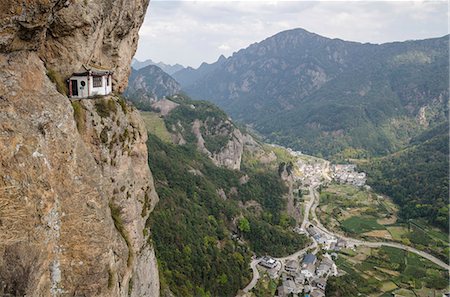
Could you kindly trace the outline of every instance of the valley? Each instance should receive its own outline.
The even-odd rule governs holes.
[[[296,178],[309,186],[309,193],[300,207],[304,209],[304,215],[300,228],[295,229],[300,233],[306,233],[314,241],[311,245],[291,255],[280,258],[272,257],[280,263],[272,269],[264,268],[264,258],[256,258],[250,263],[254,275],[252,281],[239,296],[275,296],[276,289],[280,290],[280,282],[282,289],[287,290],[287,294],[305,292],[313,296],[331,296],[338,291],[344,291],[359,278],[360,282],[355,288],[361,293],[371,293],[371,296],[381,296],[388,293],[394,293],[399,296],[429,296],[430,292],[444,292],[450,287],[446,278],[450,268],[444,253],[438,256],[445,258],[445,262],[435,256],[436,250],[426,253],[424,249],[429,250],[429,247],[414,248],[413,244],[398,237],[399,227],[388,227],[391,233],[396,235],[395,242],[389,232],[367,232],[365,231],[383,229],[382,224],[391,225],[396,222],[396,206],[387,198],[372,192],[368,186],[364,188],[346,184],[339,184],[329,178],[330,171],[325,170],[327,161],[303,155],[300,164],[309,159],[315,171],[307,171],[310,178],[305,180],[305,172],[294,167]],[[322,290],[313,284],[317,283],[317,277],[304,277],[300,277],[304,270],[299,274],[286,269],[286,264],[293,260],[299,262],[309,252],[316,253],[334,254],[335,272],[327,274],[332,282],[326,285],[331,289]],[[340,211],[343,202],[340,198],[346,201],[345,209],[349,212],[348,216],[355,219],[350,223],[343,222],[338,232],[335,228],[330,229],[330,213],[325,212],[329,208],[334,212]],[[361,207],[368,213],[369,207],[379,207],[370,213],[376,217],[370,224],[365,223],[365,217],[361,215]],[[424,283],[416,283],[411,288],[410,281],[417,273],[423,274]],[[437,230],[432,231],[441,239],[446,237]],[[348,225],[357,229],[361,233],[356,235]],[[400,264],[392,266],[391,257],[397,257],[394,262]],[[341,197],[344,193],[353,197]],[[326,227],[321,223],[327,220]],[[346,293],[353,296],[356,292]],[[276,296],[284,296],[282,292]]]
[[[149,145],[158,155],[157,160],[149,157],[151,170],[165,172],[157,182],[158,192],[166,193],[160,203],[165,217],[149,223],[155,233],[156,245],[162,252],[161,272],[164,296],[235,296],[249,297],[270,296],[434,296],[448,292],[449,253],[448,226],[448,85],[446,78],[448,63],[447,37],[380,44],[360,43],[328,38],[298,28],[276,34],[211,63],[203,63],[196,69],[188,67],[171,73],[172,79],[163,75],[160,70],[148,75],[132,76],[128,99],[139,105],[151,135]],[[207,247],[212,242],[214,249],[205,249],[184,236],[174,239],[169,227],[159,223],[168,218],[168,224],[177,225],[186,234],[198,232]],[[180,261],[180,251],[167,252],[165,246],[173,241],[183,246],[188,243],[190,253],[195,245],[201,261],[193,262],[189,255],[182,254],[179,267],[172,267],[167,263]],[[206,267],[208,276],[189,277],[183,267]],[[184,95],[175,95],[177,87],[199,101],[193,100]],[[223,231],[217,232],[196,224],[200,222]],[[189,174],[173,175],[171,167]],[[173,185],[174,178],[190,185]],[[176,195],[177,204],[183,204],[182,210],[173,206]],[[211,270],[218,262],[227,264]],[[168,156],[183,162],[173,163]]]
[[[450,297],[449,182],[449,30],[435,29],[448,23],[447,3],[428,1],[397,3],[391,1],[349,2],[312,1],[227,1],[71,0],[0,0],[0,297],[423,297]],[[326,37],[307,30],[315,29]]]
[[[216,242],[219,254],[231,269],[224,274],[216,273],[218,280],[225,275],[241,275],[236,283],[231,283],[229,278],[220,285],[222,297],[224,288],[230,286],[242,297],[298,295],[302,292],[311,296],[337,296],[354,285],[354,281],[359,280],[360,284],[352,289],[364,294],[370,292],[371,296],[395,293],[399,296],[437,294],[450,288],[445,276],[449,270],[447,254],[448,246],[443,232],[422,221],[406,221],[400,217],[398,207],[389,197],[376,193],[366,184],[367,176],[354,165],[346,164],[334,164],[324,159],[308,155],[277,145],[266,144],[248,140],[243,149],[240,170],[233,173],[209,165],[205,158],[216,159],[212,154],[214,146],[206,143],[200,147],[196,139],[200,136],[185,130],[199,119],[212,123],[207,117],[215,117],[214,125],[224,126],[218,119],[227,120],[226,116],[208,104],[180,97],[172,99],[179,105],[163,116],[157,112],[141,112],[151,134],[149,151],[157,154],[150,159],[150,166],[154,172],[162,209],[156,208],[152,225],[157,252],[166,260],[184,256],[170,253],[165,256],[159,252],[168,242],[164,238],[178,234],[159,225],[164,221],[176,223],[179,219],[170,218],[173,206],[174,188],[171,180],[186,180],[187,184],[196,185],[188,193],[195,190],[200,184],[180,175],[168,177],[176,172],[204,179],[206,170],[210,186],[217,189],[216,193],[198,192],[199,206],[206,210],[204,224],[209,225],[214,221],[222,230],[222,235],[211,230],[203,234],[205,240]],[[276,194],[276,182],[270,185],[270,200],[282,198],[279,207],[268,203],[257,188],[264,184],[251,185],[252,192],[247,192],[243,186],[262,175],[266,184],[269,172],[277,173],[285,188]],[[172,261],[161,262],[163,290],[191,295],[189,288],[179,291],[177,283],[185,283],[188,279],[173,279],[177,270],[168,266]],[[176,212],[189,221],[189,203],[196,201],[189,197],[186,202],[181,196],[177,203],[184,208]],[[308,272],[302,268],[302,262],[307,254],[316,256],[316,264]],[[216,285],[212,283],[204,289],[196,288],[193,292],[214,296]],[[243,262],[233,262],[222,247],[229,244],[234,257],[241,255]],[[197,143],[197,150],[212,149],[199,155],[188,147],[191,142]],[[198,222],[192,221],[192,230],[201,231],[199,223],[203,220],[196,214]],[[173,242],[185,243],[178,249],[186,249],[186,239],[177,235]],[[423,273],[424,281],[411,283],[415,273]],[[405,259],[394,267],[389,257]],[[215,200],[201,202],[203,198],[216,196],[223,197]],[[179,164],[186,162],[187,167],[176,165],[166,157],[171,157]],[[174,147],[173,143],[181,139],[188,140],[178,144],[179,148]],[[277,219],[272,218],[265,209],[272,209],[271,214],[277,214]],[[179,163],[181,154],[187,154],[186,161]],[[163,158],[158,152],[162,149],[168,155]],[[167,181],[171,191],[164,195]],[[197,244],[189,240],[190,251]],[[274,264],[260,264],[273,258]],[[219,148],[227,146],[225,142],[218,142]],[[217,206],[228,218],[216,212]],[[186,234],[192,231],[180,225]],[[424,231],[430,240],[422,240]],[[188,267],[193,264],[180,263],[181,267]],[[157,106],[171,105],[160,101]],[[241,184],[232,184],[235,177]],[[200,129],[205,137],[208,130]],[[215,135],[202,138],[213,140]],[[159,177],[164,167],[163,180]],[[222,182],[220,175],[228,176]],[[227,186],[218,188],[219,183]],[[174,137],[174,131],[181,133]],[[166,214],[160,218],[160,211]]]

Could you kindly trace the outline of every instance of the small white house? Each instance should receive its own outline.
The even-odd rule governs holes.
[[[76,98],[87,98],[92,96],[101,95],[109,95],[112,91],[112,76],[113,72],[109,70],[98,69],[93,67],[87,67],[83,65],[82,69],[78,72],[74,73],[73,74],[68,81],[69,97]]]

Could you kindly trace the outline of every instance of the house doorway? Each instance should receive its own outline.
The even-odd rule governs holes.
[[[72,96],[78,96],[78,81],[76,80],[71,80],[71,92]]]

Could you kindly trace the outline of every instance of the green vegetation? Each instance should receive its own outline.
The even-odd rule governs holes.
[[[366,156],[381,155],[397,151],[407,145],[410,139],[424,130],[424,125],[417,120],[420,108],[426,106],[425,119],[431,127],[445,120],[448,109],[446,100],[449,88],[448,75],[448,37],[379,45],[357,44],[324,38],[299,29],[282,32],[241,51],[239,55],[233,56],[223,64],[219,62],[209,66],[215,69],[206,75],[202,75],[194,82],[183,86],[184,90],[197,99],[207,99],[219,105],[234,118],[250,125],[272,142],[303,151],[308,154],[321,155],[328,157],[336,155],[362,158]],[[244,81],[251,82],[244,88],[235,88]],[[190,72],[193,78],[205,69]],[[329,48],[333,53],[338,59],[329,59]],[[228,70],[233,63],[233,72]],[[305,52],[301,57],[297,52]]]
[[[241,232],[245,232],[246,233],[250,232],[250,224],[248,220],[244,217],[242,217],[239,221],[238,226],[238,228]]]
[[[448,169],[449,159],[449,139],[447,122],[423,134],[412,141],[413,145],[403,151],[383,158],[373,159],[366,163],[362,163],[359,167],[368,173],[368,183],[376,190],[390,196],[401,207],[400,216],[405,219],[422,218],[434,225],[448,231],[449,221],[448,193],[449,189]]]
[[[212,153],[219,153],[222,148],[224,148],[231,138],[229,134],[227,135],[216,135],[208,133],[206,129],[204,127],[202,130],[202,134],[205,133],[204,139],[205,141],[205,147]]]
[[[177,108],[176,108],[166,117],[164,119],[166,125],[171,131],[180,133],[188,143],[196,143],[196,137],[191,129],[196,120],[201,122],[200,131],[205,141],[205,146],[210,152],[215,153],[219,152],[231,138],[235,127],[228,119],[227,115],[221,110],[213,104],[205,101],[194,101],[185,96],[178,95],[178,97],[168,98],[180,104]]]
[[[277,285],[277,283],[269,277],[267,273],[264,273],[258,281],[258,282],[254,288],[253,288],[252,292],[256,297],[260,297],[275,296]]]
[[[252,250],[258,255],[270,255],[278,257],[289,255],[305,246],[306,241],[304,237],[290,231],[291,228],[287,229],[279,225],[274,225],[258,218],[250,218],[251,231],[244,237],[250,241]]]
[[[353,186],[342,184],[332,184],[322,189],[320,197],[321,201],[319,209],[319,217],[328,227],[337,231],[341,230],[352,236],[364,236],[364,233],[376,230],[383,230],[387,228],[383,224],[391,224],[396,222],[395,215],[397,211],[392,202],[383,197],[379,197],[374,193],[368,190],[361,189]],[[384,221],[388,223],[379,223]]]
[[[84,107],[81,103],[80,101],[71,101],[71,104],[73,108],[74,112],[74,117],[78,131],[81,133],[85,131],[86,125],[86,111]]]
[[[113,98],[98,98],[100,99],[95,99],[95,106],[96,110],[100,117],[104,118],[109,117],[112,112],[113,114],[117,112],[117,107]]]
[[[133,278],[130,278],[128,286],[128,296],[132,296],[131,295],[133,288]]]
[[[365,238],[369,240],[383,240],[396,241],[430,253],[448,263],[449,261],[449,246],[448,233],[433,227],[427,222],[423,220],[404,220],[398,216],[399,212],[396,206],[387,198],[377,195],[371,191],[363,190],[347,185],[332,184],[322,190],[321,195],[321,201],[318,214],[321,221],[329,228],[338,232],[343,232],[350,236],[355,237]]]
[[[121,216],[121,211],[120,207],[115,204],[113,203],[115,202],[111,202],[110,201],[109,206],[111,212],[111,216],[113,220],[115,228],[120,234],[125,241],[128,248],[128,255],[127,264],[129,267],[132,263],[133,257],[132,249],[131,248],[131,244],[125,230],[123,220]]]
[[[170,96],[180,92],[180,86],[173,78],[157,66],[153,65],[149,65],[138,70],[132,69],[128,81],[128,86],[123,95],[134,104],[139,110],[146,111],[152,111],[153,109],[151,106],[154,100],[161,99],[166,96]]]
[[[50,68],[51,69],[47,69],[47,75],[50,80],[54,83],[58,92],[65,96],[69,95],[68,94],[67,84],[66,83],[64,79],[61,75],[61,74]]]
[[[370,231],[375,230],[385,229],[385,227],[377,223],[376,218],[360,217],[354,216],[347,219],[341,223],[341,226],[343,230],[349,233],[354,233],[359,234]]]
[[[398,241],[402,241],[402,238],[404,238],[404,235],[407,234],[408,230],[404,227],[400,226],[390,226],[388,227],[387,228],[388,232],[390,233],[393,239],[394,240]]]
[[[127,114],[128,110],[127,104],[125,99],[122,96],[118,96],[118,102],[121,107],[124,114]]]
[[[166,142],[171,142],[172,139],[170,134],[165,125],[163,118],[158,115],[157,113],[153,112],[141,111],[140,114],[144,121],[146,128],[148,132],[155,135],[162,140]]]
[[[114,274],[112,270],[110,269],[112,268],[108,268],[108,289],[111,289],[114,285]]]
[[[206,156],[198,152],[195,145],[189,144],[178,146],[161,141],[158,137],[149,134],[148,146],[149,152],[149,164],[153,173],[160,200],[148,221],[160,264],[159,268],[165,284],[176,296],[234,296],[238,290],[247,284],[251,276],[249,265],[252,250],[261,255],[267,253],[278,255],[301,248],[307,243],[305,237],[300,237],[291,231],[281,228],[279,224],[284,202],[281,198],[286,190],[276,172],[247,172],[243,173],[218,167]],[[262,211],[254,211],[238,205],[250,201],[260,206]],[[239,180],[246,173],[250,178],[246,184],[241,185]],[[225,200],[218,195],[218,189],[223,189],[227,196]]]
[[[392,293],[402,289],[410,293],[414,296],[431,296],[419,294],[422,292],[431,292],[437,296],[450,286],[448,279],[446,270],[442,270],[431,262],[412,253],[406,252],[402,250],[388,247],[381,247],[383,248],[366,251],[359,250],[356,257],[340,253],[336,262],[339,268],[347,273],[341,277],[332,277],[329,279],[326,291],[326,296],[357,296],[361,294],[375,296],[385,296],[382,294]],[[361,254],[366,255],[361,259]]]

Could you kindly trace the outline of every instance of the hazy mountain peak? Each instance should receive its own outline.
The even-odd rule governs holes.
[[[379,131],[372,127],[402,119],[419,117],[419,110],[433,110],[426,121],[428,126],[440,121],[445,110],[444,98],[448,95],[448,40],[438,39],[390,43],[380,45],[359,43],[327,38],[299,28],[282,32],[238,51],[221,64],[216,62],[210,66],[206,74],[203,68],[190,72],[188,81],[179,80],[185,92],[196,99],[210,100],[222,107],[234,118],[252,125],[274,141],[313,153],[320,149],[321,154],[332,155],[348,147],[362,148],[376,154],[383,154],[395,150],[409,140],[401,135],[392,140],[392,131]],[[409,133],[414,133],[421,129],[418,122]],[[284,135],[278,136],[281,130]]]
[[[142,62],[135,58],[133,58],[131,66],[135,69],[138,70],[145,67],[149,65],[155,65],[162,69],[165,72],[170,75],[184,68],[182,65],[177,63],[173,65],[169,64],[166,64],[162,62],[155,62],[151,59],[148,59]]]

